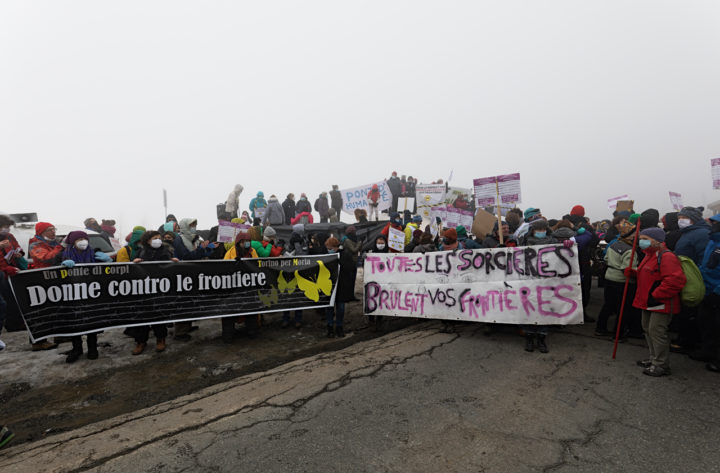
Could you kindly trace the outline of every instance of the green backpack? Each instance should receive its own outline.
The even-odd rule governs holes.
[[[704,299],[706,289],[702,275],[699,269],[692,259],[686,256],[676,255],[680,262],[682,270],[686,278],[686,283],[680,294],[683,306],[692,307],[698,306]],[[658,252],[658,270],[660,267],[662,253]]]

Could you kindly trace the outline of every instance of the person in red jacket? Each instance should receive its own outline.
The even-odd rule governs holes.
[[[60,264],[61,255],[64,248],[55,240],[56,234],[56,229],[52,224],[45,222],[38,222],[35,227],[36,236],[29,241],[29,253],[32,260],[32,268],[34,269],[51,267]]]
[[[392,212],[390,215],[390,220],[381,231],[381,233],[387,241],[390,241],[390,235],[389,237],[390,228],[393,228],[403,233],[403,242],[404,240],[404,231],[400,214],[396,212]],[[401,251],[388,247],[390,253],[399,253],[403,251]]]
[[[650,358],[636,362],[644,369],[643,373],[650,376],[662,376],[671,374],[668,361],[670,348],[668,329],[672,315],[680,312],[681,306],[679,294],[687,281],[679,260],[664,244],[665,231],[654,226],[641,231],[638,244],[639,248],[644,251],[645,257],[636,270],[625,268],[625,276],[637,278],[637,288],[633,306],[642,310],[642,326],[649,349]]]
[[[371,189],[368,193],[367,200],[369,208],[369,212],[368,219],[372,219],[373,213],[375,216],[375,221],[378,221],[379,217],[378,208],[381,195],[377,184],[373,184]]]

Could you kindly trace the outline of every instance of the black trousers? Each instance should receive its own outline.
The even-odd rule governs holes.
[[[87,334],[87,342],[88,352],[97,352],[97,333]],[[72,350],[73,352],[82,353],[83,351],[82,340],[82,336],[75,336],[71,338],[73,348]]]
[[[720,361],[720,296],[713,293],[706,295],[700,307],[699,319],[702,336],[702,354],[712,358],[716,363]]]
[[[149,337],[149,333],[151,328],[157,340],[166,338],[168,333],[167,324],[161,323],[157,324],[135,327],[133,329],[134,336],[136,343],[147,343]]]
[[[619,316],[622,303],[622,298],[625,284],[608,280],[606,278],[604,290],[604,303],[598,315],[596,326],[597,331],[607,331],[607,322],[610,316],[615,315]],[[621,335],[628,331],[639,336],[642,332],[641,321],[641,312],[632,306],[636,291],[636,284],[629,284],[623,314],[623,318],[621,330]],[[617,320],[614,329],[617,330]]]

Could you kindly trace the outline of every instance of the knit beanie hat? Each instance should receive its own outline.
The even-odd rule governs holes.
[[[304,228],[305,230],[304,224],[300,223],[293,225],[292,228],[293,232],[298,234],[300,235],[304,235]]]
[[[646,210],[641,213],[640,218],[641,229],[644,228],[657,227],[660,219],[659,211],[651,208]]]
[[[533,221],[530,226],[532,230],[547,230],[549,225],[547,221],[543,219],[538,219],[534,221]]]
[[[554,231],[553,232],[553,236],[559,239],[565,240],[571,238],[575,236],[575,232],[570,228],[566,227],[561,227]]]
[[[534,208],[529,208],[525,210],[524,214],[524,218],[526,222],[528,222],[534,217],[540,214],[540,209]]]
[[[703,220],[702,213],[699,209],[692,207],[683,207],[678,213],[678,217],[685,217],[690,219],[694,224],[702,220]]]
[[[467,232],[466,228],[462,225],[458,225],[455,230],[456,230],[457,236],[459,238],[467,238]]]
[[[585,210],[583,206],[581,205],[575,205],[571,210],[570,214],[572,215],[576,215],[582,217],[586,216],[585,215]]]
[[[38,222],[35,226],[35,231],[36,235],[40,235],[50,228],[55,226],[50,223],[44,222]]]
[[[637,224],[638,221],[641,215],[636,213],[635,214],[631,214],[628,218],[628,221],[634,225]]]
[[[264,238],[270,239],[274,238],[277,234],[276,230],[274,230],[271,226],[267,226],[264,231],[263,234]]]
[[[457,240],[457,232],[455,228],[448,228],[450,229],[446,229],[444,233],[444,237],[447,241],[447,242],[451,244],[456,242]]]
[[[66,240],[68,244],[72,246],[78,240],[82,239],[89,240],[89,238],[86,232],[82,231],[72,231],[67,235]]]
[[[641,230],[640,235],[647,236],[659,242],[665,242],[665,232],[661,229],[657,227],[648,228]]]

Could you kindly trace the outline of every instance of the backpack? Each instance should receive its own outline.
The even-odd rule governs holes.
[[[690,307],[696,307],[703,301],[706,289],[702,275],[699,269],[693,260],[686,256],[676,255],[680,262],[682,270],[686,278],[686,283],[680,294],[683,306]],[[658,252],[658,271],[660,267],[662,253]]]

